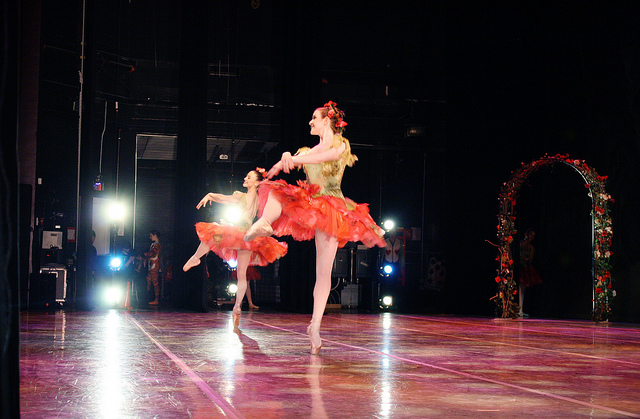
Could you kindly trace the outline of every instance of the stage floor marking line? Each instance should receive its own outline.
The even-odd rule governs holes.
[[[183,371],[207,396],[216,406],[223,413],[230,418],[243,418],[242,414],[230,404],[218,393],[212,388],[196,373],[183,361],[176,355],[163,345],[156,339],[135,319],[131,315],[126,315],[127,319],[132,323],[150,340],[176,364],[180,367]]]

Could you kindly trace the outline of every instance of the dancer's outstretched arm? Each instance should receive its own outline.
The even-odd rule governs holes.
[[[333,161],[339,159],[341,154],[345,151],[346,145],[343,143],[337,148],[332,147],[320,152],[313,152],[292,156],[290,152],[283,153],[281,160],[272,167],[267,174],[267,178],[269,179],[276,175],[281,171],[288,173],[293,169],[301,166],[304,164],[313,164],[322,163],[328,161]]]
[[[216,193],[209,193],[203,197],[196,207],[198,209],[199,209],[207,205],[207,203],[213,203],[213,202],[225,204],[236,204],[241,196],[243,196],[241,192],[236,191],[231,195],[227,195]]]

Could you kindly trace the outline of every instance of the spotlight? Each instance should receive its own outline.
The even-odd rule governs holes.
[[[384,278],[390,278],[394,273],[394,267],[392,264],[386,263],[379,267],[379,275]]]
[[[228,207],[225,213],[225,218],[229,223],[234,224],[235,224],[240,220],[241,216],[241,211],[238,207],[234,206],[229,206],[231,207]]]
[[[233,284],[229,284],[228,288],[227,286],[227,291],[229,295],[234,295],[236,294],[238,289],[237,285],[232,283]]]
[[[393,298],[390,296],[384,296],[382,299],[382,304],[387,307],[389,307],[393,305]]]
[[[120,301],[122,294],[122,292],[120,288],[116,286],[112,286],[108,288],[107,288],[104,293],[104,300],[106,304],[110,306],[114,306],[118,304]]]
[[[122,264],[122,260],[118,257],[112,257],[109,263],[110,268],[114,271],[118,271],[121,268]]]
[[[115,220],[120,220],[124,218],[125,210],[123,205],[118,203],[113,203],[109,208],[109,215],[110,219]]]
[[[232,259],[228,261],[227,264],[230,270],[236,269],[238,264],[237,260],[234,260]]]
[[[383,222],[383,226],[386,231],[392,230],[395,226],[395,222],[393,220],[389,219],[388,219]]]

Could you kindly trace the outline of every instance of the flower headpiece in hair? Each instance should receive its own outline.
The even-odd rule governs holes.
[[[347,123],[343,120],[344,116],[344,112],[340,110],[335,102],[330,101],[326,103],[325,102],[324,107],[328,109],[328,113],[327,115],[331,120],[335,116],[337,120],[336,121],[335,125],[339,134],[343,134],[342,133],[347,125]]]
[[[261,177],[264,178],[266,177],[266,171],[265,169],[260,167],[256,167],[255,171],[259,173],[263,176]]]

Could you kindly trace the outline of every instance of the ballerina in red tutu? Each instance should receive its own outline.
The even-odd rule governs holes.
[[[312,319],[307,331],[311,342],[311,354],[318,354],[322,344],[319,334],[320,325],[331,288],[331,273],[337,249],[350,241],[363,243],[368,247],[385,247],[384,232],[370,216],[367,204],[359,204],[343,196],[340,186],[345,167],[352,166],[357,159],[351,152],[349,141],[341,135],[347,123],[343,119],[344,113],[332,101],[316,109],[310,122],[310,134],[319,136],[320,142],[312,148],[303,147],[293,156],[288,152],[283,153],[281,160],[270,169],[266,176],[267,180],[281,172],[289,173],[292,169],[303,167],[308,179],[293,186],[283,181],[263,181],[259,191],[260,211],[261,217],[247,232],[243,240],[248,242],[258,237],[290,235],[297,241],[316,239],[316,280],[314,290],[314,303]]]
[[[520,259],[519,263],[520,267],[519,286],[519,317],[529,317],[529,315],[523,312],[524,297],[525,291],[528,287],[541,284],[542,283],[542,279],[535,268],[532,263],[535,252],[535,248],[531,242],[532,242],[536,234],[534,228],[529,228],[525,233],[523,238],[520,242]]]
[[[195,208],[199,209],[212,202],[236,205],[240,210],[240,219],[234,224],[224,224],[199,222],[194,226],[201,242],[195,253],[183,266],[184,272],[200,264],[202,257],[211,250],[225,261],[237,260],[237,269],[238,289],[232,315],[234,328],[238,328],[242,304],[245,294],[250,292],[247,286],[247,267],[256,265],[264,266],[287,254],[287,244],[270,237],[261,237],[245,243],[244,236],[254,219],[258,208],[257,190],[259,185],[264,178],[265,169],[258,168],[245,175],[243,186],[247,188],[246,194],[236,190],[232,195],[226,195],[215,193],[207,193]]]

